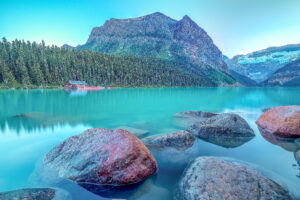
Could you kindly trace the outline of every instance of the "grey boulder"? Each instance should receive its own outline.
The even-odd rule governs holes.
[[[207,141],[224,147],[231,148],[239,146],[250,140],[255,136],[254,132],[249,125],[243,118],[236,114],[230,113],[221,113],[223,114],[218,114],[196,123],[187,128],[187,131],[202,139]]]
[[[142,139],[142,141],[146,146],[151,147],[162,148],[169,147],[174,148],[178,150],[183,150],[188,148],[191,147],[196,139],[194,135],[186,131],[182,130],[181,131],[177,131],[172,133],[166,134],[156,135],[147,137]]]
[[[236,136],[251,137],[255,136],[254,132],[243,118],[236,114],[228,113],[224,113],[211,117],[206,120],[196,123],[188,128],[187,130],[197,136],[201,138],[217,137],[222,135],[227,136]]]
[[[190,163],[190,165],[185,170],[180,180],[174,195],[174,200],[217,200],[221,199],[226,200],[257,199],[262,200],[266,199],[279,200],[289,200],[294,198],[286,190],[276,183],[255,170],[245,165],[235,161],[227,161],[213,157],[199,157]]]

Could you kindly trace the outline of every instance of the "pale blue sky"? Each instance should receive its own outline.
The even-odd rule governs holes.
[[[246,53],[272,46],[276,46],[295,43],[300,43],[300,0],[147,0],[53,0],[0,0],[0,37],[5,37],[10,40],[17,39],[15,38],[41,42],[42,38],[48,44],[52,44],[61,45],[65,43],[75,46],[75,45],[85,43],[93,27],[100,26],[109,18],[127,18],[136,17],[159,11],[175,19],[179,20],[186,14],[190,16],[197,24],[207,31],[217,45],[225,55],[232,56],[239,54]]]

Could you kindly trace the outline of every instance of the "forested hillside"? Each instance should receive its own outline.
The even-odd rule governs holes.
[[[122,55],[113,55],[101,54],[96,52],[79,50],[72,50],[55,46],[47,47],[43,41],[41,44],[34,42],[33,43],[16,40],[8,42],[4,37],[0,43],[0,86],[3,88],[9,88],[13,87],[18,88],[30,88],[42,85],[45,87],[62,86],[66,81],[71,79],[78,80],[85,80],[91,85],[102,85],[106,86],[110,85],[127,87],[144,86],[217,86],[220,84],[232,84],[236,82],[233,78],[213,69],[209,71],[204,71],[190,72],[184,69],[180,64],[164,60],[157,59],[149,57],[142,57]]]
[[[241,84],[245,86],[257,86],[257,83],[253,80],[246,76],[240,74],[232,70],[229,70],[232,76]]]

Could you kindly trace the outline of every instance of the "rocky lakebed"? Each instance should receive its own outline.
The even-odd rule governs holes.
[[[267,174],[244,162],[233,158],[204,155],[205,156],[194,156],[195,149],[188,151],[199,139],[227,148],[234,148],[242,145],[256,136],[254,132],[245,119],[235,113],[216,113],[200,111],[184,111],[174,114],[174,118],[183,130],[176,130],[171,133],[147,136],[147,131],[135,128],[123,126],[116,129],[94,128],[86,130],[80,134],[72,136],[56,146],[43,157],[42,164],[43,170],[54,174],[62,180],[62,184],[71,182],[77,184],[79,189],[84,189],[100,196],[104,199],[137,199],[139,195],[135,188],[154,178],[159,170],[164,170],[156,160],[158,154],[166,159],[160,162],[175,162],[174,169],[183,169],[180,177],[168,177],[177,180],[177,185],[171,197],[175,200],[220,199],[228,200],[253,199],[296,199],[294,196],[282,182],[279,183],[269,178]],[[272,144],[280,145],[294,152],[295,159],[300,165],[300,152],[296,143],[289,142],[300,138],[300,106],[282,106],[265,109],[256,122],[262,136]],[[28,188],[0,193],[0,199],[22,199],[35,200],[70,199],[68,192],[62,189],[53,187],[54,188]],[[155,193],[159,188],[153,190],[153,199],[155,199]],[[147,190],[147,184],[143,184],[144,189]],[[184,163],[177,160],[183,159]]]

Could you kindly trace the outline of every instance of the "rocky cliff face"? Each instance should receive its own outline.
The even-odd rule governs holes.
[[[192,20],[188,16],[184,16],[181,20],[177,21],[161,13],[155,13],[137,18],[125,19],[110,19],[102,26],[94,28],[91,33],[86,44],[76,47],[79,49],[88,49],[104,53],[115,54],[125,54],[143,56],[149,56],[176,61],[183,63],[188,62],[201,67],[202,68],[212,68],[224,72],[228,72],[227,66],[223,60],[221,51],[215,46],[212,40],[207,33]]]
[[[292,62],[286,65],[282,68],[278,70],[270,76],[267,80],[262,83],[262,85],[269,86],[300,86],[300,59],[297,60]]]
[[[293,45],[289,45],[278,47],[272,47],[245,55],[238,55],[227,61],[227,66],[228,64],[229,69],[237,72],[254,80],[259,83],[264,81],[270,77],[273,73],[287,64],[300,58],[300,44],[295,44]]]

